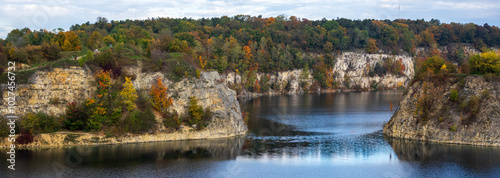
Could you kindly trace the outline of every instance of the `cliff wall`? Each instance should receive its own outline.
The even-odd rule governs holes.
[[[403,96],[398,109],[390,120],[384,127],[384,134],[391,137],[431,141],[449,143],[500,146],[500,82],[496,81],[489,81],[482,76],[468,76],[466,77],[453,77],[444,83],[428,81],[424,83],[420,81],[409,87],[407,91]]]

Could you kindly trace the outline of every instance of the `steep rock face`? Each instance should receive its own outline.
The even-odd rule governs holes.
[[[29,78],[30,84],[24,84],[18,85],[16,93],[16,101],[17,107],[16,114],[21,116],[30,113],[43,112],[54,115],[59,115],[64,113],[66,108],[66,103],[73,102],[73,101],[80,102],[91,96],[96,89],[91,85],[94,81],[91,73],[88,70],[78,67],[65,68],[67,69],[56,68],[50,71],[38,71]],[[3,95],[4,100],[0,106],[0,111],[3,113],[8,113],[7,102],[8,93],[4,92]],[[5,84],[2,84],[2,89],[5,91]]]
[[[357,52],[344,52],[334,60],[334,65],[331,69],[334,76],[333,80],[339,85],[337,89],[343,89],[354,88],[357,90],[371,90],[375,88],[399,88],[406,87],[414,75],[414,60],[412,57],[399,55],[375,54],[369,54]],[[316,81],[313,78],[313,70],[309,70],[307,75],[303,75],[304,70],[296,69],[297,70],[285,71],[271,74],[267,73],[257,73],[257,80],[264,75],[269,76],[269,85],[277,84],[281,86],[281,91],[276,91],[270,90],[269,92],[263,94],[279,94],[283,93],[288,95],[301,94],[305,92],[336,92],[337,90],[322,91],[318,88],[312,91],[310,87],[306,89],[299,84],[303,82],[307,83],[309,87]],[[402,72],[405,75],[393,75],[389,73],[385,73],[381,75],[374,75],[370,76],[370,70],[372,73],[378,67],[383,66],[385,60],[390,58],[401,61],[405,68]],[[225,85],[229,86],[234,85],[239,85],[244,86],[245,79],[240,75],[233,72],[220,75]],[[242,91],[239,96],[249,96],[254,95],[258,96],[259,94]],[[285,91],[284,89],[288,82],[291,82],[289,90]],[[346,83],[346,75],[349,79],[349,83]]]
[[[371,54],[351,52],[343,52],[337,59],[333,68],[333,72],[338,74],[335,78],[336,81],[344,85],[345,85],[345,76],[349,76],[351,86],[357,86],[363,89],[369,89],[374,84],[389,88],[395,88],[407,86],[408,83],[414,75],[414,61],[412,57],[398,55],[376,54]],[[377,76],[377,75],[370,77],[369,73],[375,69],[378,65],[383,66],[384,60],[387,60],[388,58],[392,58],[396,60],[401,60],[405,68],[403,71],[404,75],[400,76],[397,76],[387,73],[382,76]]]
[[[296,70],[278,72],[278,74],[257,73],[257,80],[261,79],[262,76],[268,76],[269,78],[268,84],[270,85],[274,84],[278,84],[283,88],[288,84],[286,83],[291,82],[290,89],[287,93],[286,91],[285,94],[293,95],[294,94],[301,94],[305,92],[303,88],[299,84],[303,81],[309,83],[309,84],[314,82],[312,74],[311,76],[312,70],[310,70],[308,76],[303,78],[303,70],[295,69]],[[241,75],[233,73],[221,74],[221,78],[223,82],[226,86],[237,85],[242,85],[242,79]],[[285,91],[274,91],[270,90],[267,94],[279,94]],[[245,92],[244,95],[251,95],[251,93]]]
[[[198,131],[186,126],[181,126],[181,130],[171,133],[161,132],[165,129],[159,128],[160,132],[109,138],[101,134],[81,133],[53,133],[36,135],[33,143],[21,147],[52,147],[74,145],[129,143],[174,140],[220,138],[241,135],[246,133],[247,128],[242,118],[241,109],[236,97],[236,92],[228,88],[220,82],[220,77],[217,72],[202,72],[200,79],[184,79],[180,82],[174,83],[164,78],[164,75],[160,73],[141,73],[139,67],[129,67],[124,70],[137,76],[133,83],[138,91],[148,91],[152,84],[156,81],[158,77],[162,78],[164,83],[168,85],[168,93],[174,100],[173,104],[170,109],[177,111],[178,115],[186,115],[190,96],[194,96],[199,100],[198,104],[205,108],[210,107],[212,112],[213,117],[209,124],[205,129]],[[35,112],[44,112],[50,114],[57,115],[64,114],[67,102],[82,102],[86,99],[93,97],[95,93],[94,79],[89,71],[78,67],[72,67],[68,69],[62,69],[56,68],[51,71],[40,71],[35,73],[31,78],[32,84],[18,86],[17,93],[17,107],[20,111],[15,113],[19,116]],[[0,140],[0,147],[6,147],[10,145],[6,137]],[[6,114],[8,110],[6,100],[0,107],[2,113]],[[58,98],[59,102],[54,104],[50,102],[54,98]],[[7,97],[6,91],[3,98]],[[161,123],[157,125],[163,127]]]
[[[187,115],[189,101],[189,97],[193,96],[198,99],[198,104],[205,108],[210,108],[214,116],[212,120],[205,130],[199,131],[203,134],[212,136],[213,135],[225,136],[245,134],[247,128],[243,121],[240,106],[236,97],[236,92],[230,89],[221,82],[221,78],[217,72],[202,72],[199,79],[184,79],[179,82],[173,82],[165,78],[163,74],[159,72],[153,73],[144,73],[140,72],[140,67],[129,67],[124,69],[129,73],[137,76],[133,83],[137,90],[149,90],[152,84],[154,84],[158,78],[161,78],[163,83],[168,86],[168,95],[173,98],[173,104],[170,109],[175,111],[181,115]]]
[[[452,81],[444,84],[434,84],[435,89],[426,95],[433,98],[431,103],[427,121],[423,121],[416,111],[419,104],[423,100],[424,91],[422,82],[417,82],[409,88],[407,93],[403,97],[399,104],[399,108],[391,119],[384,127],[384,132],[387,136],[400,138],[433,141],[438,142],[483,145],[500,146],[500,82],[488,82],[483,77],[477,76],[469,76],[462,79],[453,78]],[[450,94],[453,89],[458,90],[458,101],[450,101]],[[478,109],[477,113],[472,117],[470,110],[471,105],[476,105]],[[474,104],[470,102],[472,97],[480,100]],[[432,85],[433,83],[426,82],[426,85]]]
[[[243,121],[240,107],[236,97],[236,92],[228,88],[222,83],[220,82],[220,75],[216,72],[202,72],[200,79],[189,80],[185,79],[177,83],[173,83],[169,86],[168,93],[175,99],[171,109],[175,110],[180,114],[187,114],[190,96],[194,96],[198,99],[198,103],[204,108],[210,108],[213,113],[214,117],[210,123],[204,131],[211,135],[225,135],[230,133],[235,134],[243,134],[246,132],[247,128]]]

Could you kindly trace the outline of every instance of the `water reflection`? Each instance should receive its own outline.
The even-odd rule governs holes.
[[[385,138],[394,150],[399,160],[407,162],[417,162],[422,165],[434,165],[449,162],[457,163],[464,168],[479,171],[489,171],[495,168],[498,169],[500,165],[500,149],[496,147],[476,146],[469,145],[447,144],[432,143],[412,140],[407,140],[395,138]]]
[[[245,137],[235,137],[226,139],[197,140],[181,141],[158,142],[146,143],[92,146],[67,148],[63,149],[62,148],[38,150],[18,150],[16,160],[16,169],[21,171],[14,172],[1,169],[1,175],[29,177],[36,175],[42,175],[49,176],[61,174],[68,175],[75,172],[80,172],[82,168],[86,170],[91,169],[110,169],[140,166],[146,164],[163,165],[165,166],[172,165],[182,160],[191,161],[213,161],[234,160],[241,152]],[[0,160],[8,159],[5,154],[0,154]],[[180,170],[189,171],[189,167],[177,169]]]
[[[294,96],[261,97],[242,102],[242,108],[250,113],[249,134],[245,137],[211,140],[200,140],[129,144],[42,150],[19,150],[17,160],[17,172],[0,169],[0,177],[72,177],[76,175],[86,177],[264,177],[422,177],[497,177],[500,173],[500,148],[439,144],[385,138],[382,134],[382,124],[390,119],[393,111],[389,111],[389,103],[397,104],[403,92],[391,91],[363,92]],[[0,154],[0,159],[6,159],[7,154]],[[0,162],[0,166],[4,167],[5,162]]]

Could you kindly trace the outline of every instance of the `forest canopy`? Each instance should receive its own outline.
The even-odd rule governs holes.
[[[417,48],[432,48],[444,47],[454,44],[467,44],[477,49],[500,46],[500,30],[497,26],[456,23],[443,23],[435,19],[428,21],[422,19],[412,20],[401,19],[391,20],[353,20],[342,18],[332,19],[310,20],[293,16],[288,17],[283,15],[265,18],[261,16],[237,15],[232,17],[221,17],[194,19],[188,18],[152,18],[145,20],[130,20],[110,21],[104,17],[100,17],[93,23],[74,24],[67,32],[61,29],[51,31],[43,29],[33,30],[26,28],[12,30],[5,40],[0,39],[0,59],[3,64],[9,60],[29,64],[34,64],[87,54],[87,51],[112,49],[116,57],[146,58],[156,64],[167,58],[182,58],[196,68],[213,69],[220,71],[237,71],[241,73],[248,71],[271,72],[294,69],[301,69],[307,66],[313,67],[321,61],[327,66],[332,65],[335,54],[347,50],[364,50],[370,53],[406,54],[412,56],[417,56]],[[308,54],[322,54],[320,58]]]

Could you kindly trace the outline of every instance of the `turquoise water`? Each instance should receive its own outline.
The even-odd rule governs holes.
[[[250,113],[249,132],[247,136],[225,139],[159,142],[151,143],[129,144],[42,150],[18,151],[16,171],[6,171],[7,161],[1,162],[0,177],[94,177],[98,176],[111,177],[470,177],[498,177],[500,173],[500,148],[462,145],[440,144],[394,139],[384,137],[381,130],[384,123],[388,121],[394,111],[389,110],[391,101],[396,108],[402,94],[398,91],[379,91],[313,95],[261,97],[241,102],[242,109]],[[2,153],[0,159],[5,160],[7,155]]]

